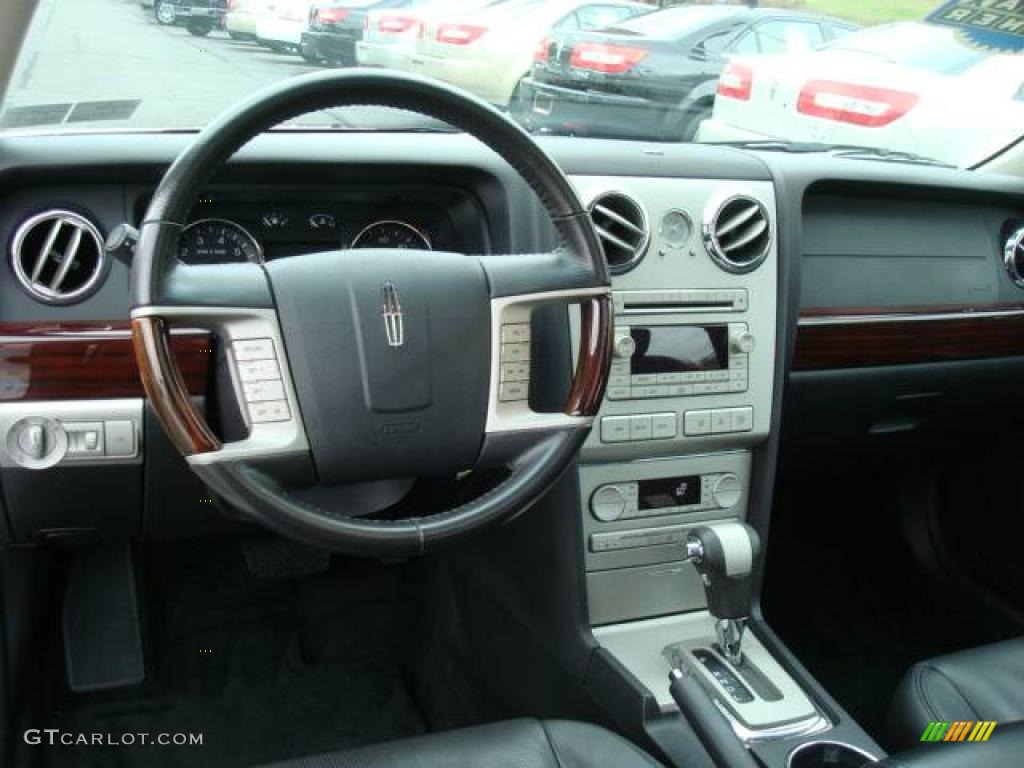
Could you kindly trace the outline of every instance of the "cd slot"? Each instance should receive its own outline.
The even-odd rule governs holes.
[[[625,303],[622,310],[624,314],[639,314],[662,313],[721,311],[734,311],[734,305],[733,301],[708,301],[706,302],[667,303]]]

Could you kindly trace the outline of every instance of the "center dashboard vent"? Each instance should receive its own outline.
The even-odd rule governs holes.
[[[94,224],[80,214],[65,210],[49,210],[30,217],[18,227],[11,244],[11,262],[16,278],[24,289],[36,300],[50,305],[65,305],[81,301],[99,287],[107,266],[102,237]]]
[[[745,273],[755,270],[768,255],[772,240],[771,225],[767,211],[760,201],[745,195],[736,195],[726,199],[723,203],[711,209],[703,224],[703,236],[706,249],[714,261],[723,269],[732,273]]]
[[[630,196],[617,192],[608,192],[600,195],[592,202],[589,209],[591,218],[598,236],[601,241],[606,261],[612,274],[621,274],[630,270],[643,258],[650,240],[650,232],[647,216],[642,206]]]

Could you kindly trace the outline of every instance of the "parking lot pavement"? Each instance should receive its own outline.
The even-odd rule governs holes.
[[[118,100],[139,103],[128,121],[81,120],[63,128],[101,129],[105,127],[167,128],[201,126],[238,99],[280,79],[312,70],[300,57],[275,53],[256,45],[234,41],[218,30],[203,38],[190,35],[185,28],[158,26],[150,9],[143,9],[137,0],[42,0],[7,97],[7,107]]]

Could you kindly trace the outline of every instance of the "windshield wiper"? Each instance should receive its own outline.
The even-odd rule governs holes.
[[[957,166],[936,159],[905,151],[868,147],[857,145],[830,144],[822,142],[805,142],[771,139],[729,142],[708,142],[708,143],[762,151],[777,151],[800,154],[829,153],[837,157],[873,159],[892,162],[909,163],[952,168]]]

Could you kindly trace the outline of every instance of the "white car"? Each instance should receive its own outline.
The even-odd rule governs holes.
[[[362,39],[356,43],[356,61],[361,66],[410,70],[412,57],[415,53],[418,38],[425,19],[433,15],[456,12],[468,13],[512,1],[508,0],[428,0],[399,9],[374,10],[368,14]]]
[[[733,58],[720,76],[713,113],[699,128],[698,141],[729,142],[771,139],[864,147],[916,154],[961,167],[974,167],[1024,135],[1024,55],[996,54],[966,46],[951,28],[907,21],[864,30],[810,53],[775,56],[741,56]]]
[[[411,72],[442,80],[462,88],[500,107],[509,105],[519,83],[530,73],[536,48],[550,30],[595,29],[605,27],[627,18],[651,11],[651,6],[623,0],[510,0],[470,14],[436,14],[425,20],[411,60]]]
[[[272,0],[265,6],[265,11],[257,15],[256,26],[256,35],[258,42],[277,51],[299,52],[302,35],[309,27],[310,14],[313,4],[312,0]]]
[[[271,0],[230,0],[228,4],[228,11],[225,17],[225,29],[231,38],[239,40],[257,40],[257,28],[260,18],[268,14],[268,9],[271,4]]]

